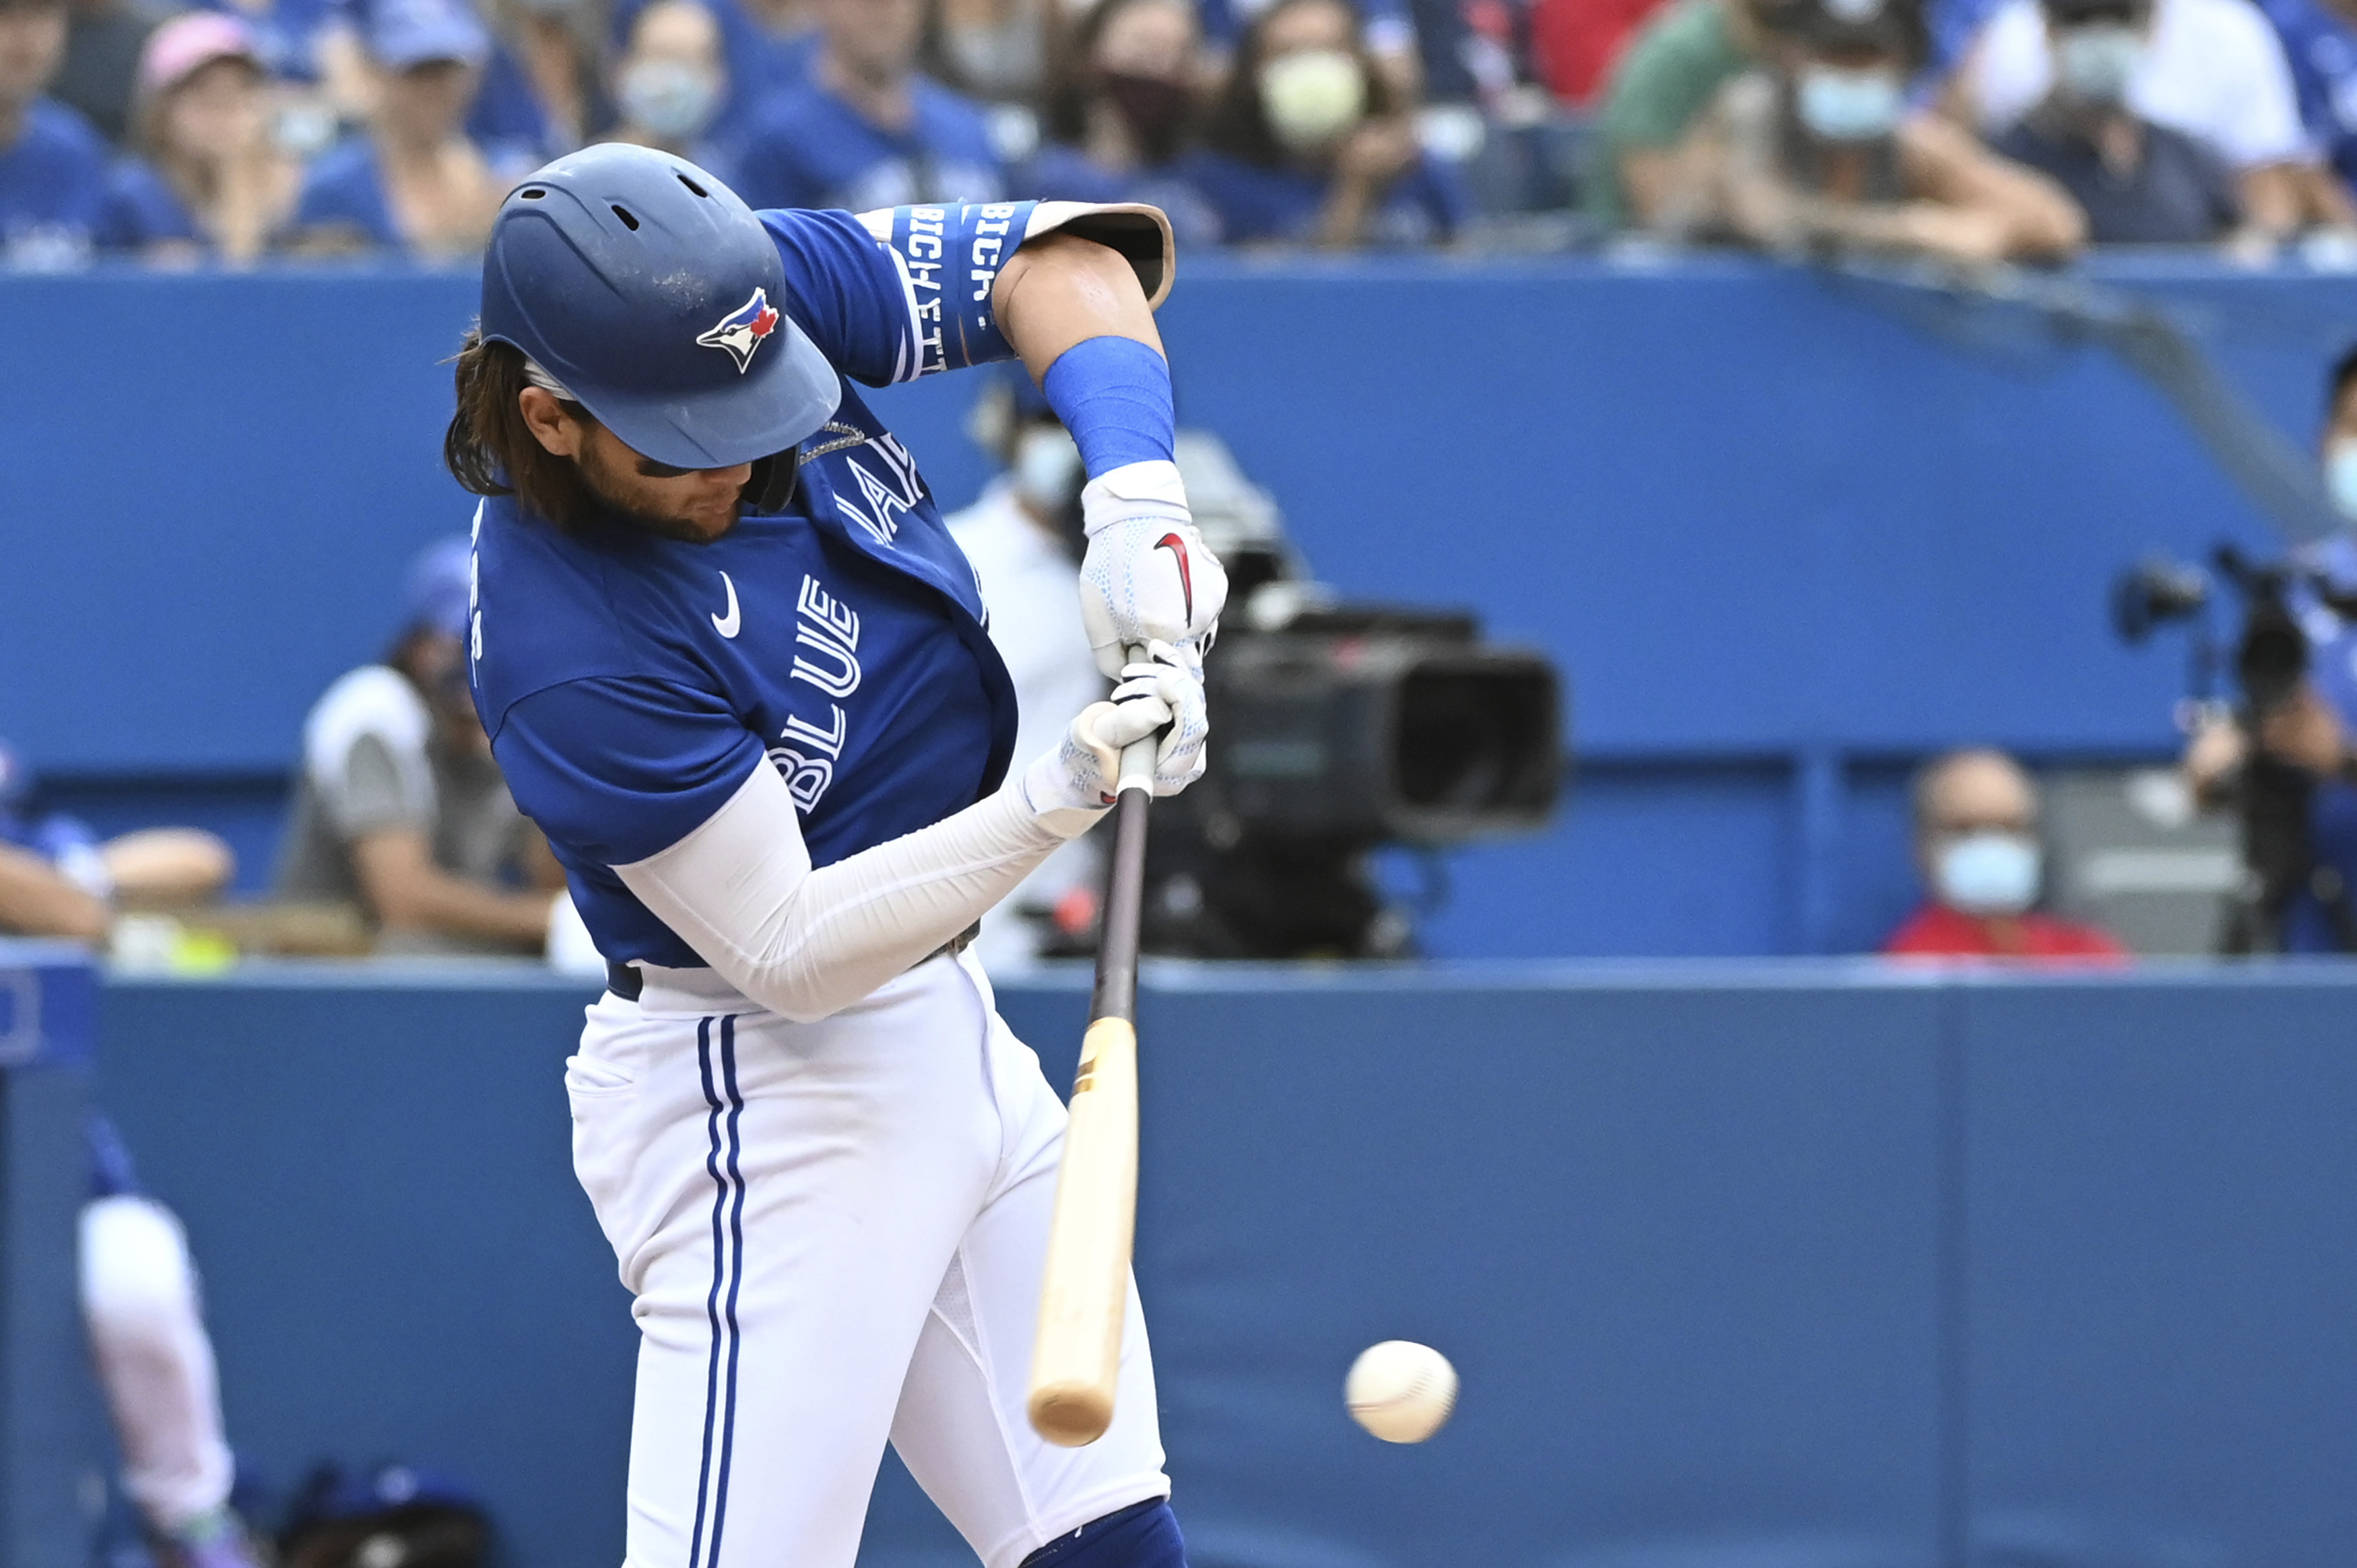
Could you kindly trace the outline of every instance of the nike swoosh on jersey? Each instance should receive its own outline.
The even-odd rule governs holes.
[[[734,639],[737,635],[741,622],[740,607],[733,582],[724,570],[720,573],[727,592],[727,603],[726,615],[714,614],[709,617],[716,631],[725,639]]]

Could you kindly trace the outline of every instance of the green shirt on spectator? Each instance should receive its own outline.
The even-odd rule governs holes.
[[[1587,185],[1587,210],[1599,221],[1617,228],[1631,218],[1620,177],[1620,158],[1630,151],[1666,152],[1677,145],[1725,83],[1754,64],[1739,39],[1728,6],[1742,0],[1678,0],[1652,18],[1630,43],[1614,69],[1597,125],[1597,153]]]

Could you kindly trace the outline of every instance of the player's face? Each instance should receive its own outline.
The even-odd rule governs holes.
[[[664,536],[699,543],[716,542],[733,528],[741,511],[741,492],[750,478],[750,464],[708,470],[679,469],[644,458],[600,425],[583,424],[581,443],[574,455],[590,489],[606,506],[640,527]]]

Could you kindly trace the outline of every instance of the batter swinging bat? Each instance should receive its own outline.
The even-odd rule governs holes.
[[[1137,1096],[1135,1009],[1146,829],[1159,736],[1154,734],[1123,749],[1118,768],[1114,839],[1091,1013],[1071,1101],[1046,1262],[1028,1406],[1031,1424],[1046,1441],[1067,1447],[1089,1444],[1105,1433],[1114,1412],[1133,1240],[1137,1161]]]

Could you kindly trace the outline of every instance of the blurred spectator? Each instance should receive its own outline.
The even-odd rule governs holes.
[[[1018,176],[1018,195],[1102,203],[1136,201],[1157,206],[1168,215],[1180,245],[1216,243],[1218,220],[1178,166],[1194,130],[1199,56],[1195,13],[1189,0],[1102,0],[1077,24],[1069,64],[1049,103],[1048,129],[1050,138]]]
[[[168,908],[201,903],[217,896],[234,875],[235,858],[226,843],[210,832],[189,828],[148,828],[101,842],[78,820],[59,814],[29,811],[33,780],[29,771],[13,751],[0,743],[0,932],[103,942],[114,908]]]
[[[2230,934],[2230,950],[2308,953],[2357,952],[2357,618],[2322,604],[2310,590],[2293,607],[2309,646],[2309,672],[2292,702],[2255,716],[2259,751],[2313,782],[2298,852],[2303,861],[2280,886],[2261,885],[2241,930]],[[2351,348],[2330,371],[2320,454],[2327,490],[2357,531],[2357,347]],[[2251,745],[2240,722],[2221,711],[2198,728],[2185,753],[2185,769],[2197,799],[2209,807],[2232,803],[2241,795]],[[2339,595],[2357,598],[2357,540],[2348,531],[2302,550],[2300,564],[2325,578]]]
[[[988,201],[1002,198],[1007,182],[978,106],[917,71],[924,0],[816,0],[813,8],[823,39],[806,82],[777,93],[760,113],[739,161],[740,192],[751,206],[878,209],[920,201]]]
[[[286,221],[300,187],[301,173],[271,137],[266,85],[250,29],[234,17],[213,12],[192,12],[166,23],[153,34],[143,59],[135,141],[140,155],[119,161],[112,175],[107,211],[98,241],[105,248],[137,251],[155,262],[188,263],[210,253],[234,264],[255,259]]]
[[[2144,120],[2179,131],[2204,144],[2236,172],[2246,220],[2268,235],[2290,235],[2312,220],[2339,221],[2339,215],[2314,210],[2317,182],[2307,171],[2316,161],[2302,127],[2284,52],[2266,21],[2245,0],[2156,0],[2147,43],[2130,59],[2125,102]],[[1991,18],[1960,73],[1958,91],[1969,113],[1987,134],[2001,133],[2049,96],[2057,78],[2055,47],[2038,0],[2010,0]],[[2095,59],[2083,41],[2080,70],[2091,69]]]
[[[1003,103],[1035,102],[1044,96],[1053,59],[1060,50],[1058,0],[933,0],[921,54],[929,69],[943,82],[977,100]]]
[[[2084,220],[2066,195],[2043,177],[1998,158],[1943,117],[1909,112],[1907,84],[1924,57],[1925,38],[1914,0],[1799,0],[1779,15],[1770,66],[1730,81],[1676,161],[1657,213],[1658,228],[1685,238],[1729,237],[1784,254],[1828,250],[1920,254],[1967,264],[2068,254],[2083,242]]]
[[[132,104],[141,56],[148,38],[158,25],[180,7],[171,0],[69,0],[70,16],[64,60],[49,91],[52,97],[81,112],[111,142],[120,145],[129,139]]]
[[[2126,103],[2128,85],[2149,43],[2152,0],[2043,0],[2057,67],[2055,85],[2041,103],[1991,142],[1995,151],[2048,175],[2067,190],[2088,218],[2088,238],[2095,244],[2192,244],[2225,239],[2242,217],[2238,188],[2232,171],[2206,146],[2180,132],[2146,121]]]
[[[1085,477],[1079,450],[1022,368],[1009,365],[977,399],[973,431],[1001,467],[975,503],[945,520],[975,575],[986,607],[990,639],[1006,662],[1017,695],[1017,756],[1055,745],[1062,722],[1055,717],[1102,699],[1107,688],[1090,650],[1076,592],[1082,547],[1077,499]],[[1060,847],[983,919],[979,945],[984,963],[1017,967],[1092,922],[1099,862],[1095,844],[1084,837]],[[1079,893],[1081,916],[1060,933],[1058,911]]]
[[[662,149],[688,159],[735,188],[736,171],[733,157],[706,136],[728,92],[729,81],[719,27],[712,13],[697,0],[656,0],[638,13],[627,47],[614,68],[614,96],[621,117],[612,137]]]
[[[371,248],[404,249],[432,259],[462,256],[480,251],[505,188],[463,128],[490,43],[481,24],[456,0],[383,0],[371,14],[367,41],[378,97],[368,135],[347,140],[319,156],[307,173],[294,223],[297,248],[316,253]]]
[[[1532,44],[1539,69],[1549,90],[1564,103],[1585,106],[1605,83],[1613,67],[1646,19],[1662,6],[1663,0],[1536,0],[1531,10]]]
[[[822,40],[806,0],[700,0],[719,28],[727,88],[707,133],[706,141],[727,149],[732,159],[750,136],[755,120],[771,97],[806,83]],[[617,50],[627,49],[640,15],[650,0],[621,0],[612,12],[612,45]]]
[[[1770,49],[1764,15],[1772,0],[1673,0],[1635,34],[1611,68],[1595,129],[1596,152],[1582,196],[1590,215],[1606,227],[1646,227],[1656,220],[1677,156],[1726,84],[1764,60]]]
[[[498,769],[468,693],[466,647],[470,590],[470,544],[463,535],[430,546],[410,568],[404,627],[384,662],[357,669],[333,683],[305,721],[301,776],[277,873],[277,893],[290,901],[356,901],[377,924],[380,951],[537,951],[566,902],[560,872],[542,836],[518,811]]]
[[[1403,108],[1412,105],[1422,89],[1422,74],[1417,31],[1409,0],[1357,0],[1352,12],[1360,25],[1364,50]],[[1249,33],[1284,0],[1198,0],[1202,32],[1214,67],[1234,61],[1239,54],[1249,51]]]
[[[1425,154],[1394,83],[1374,67],[1361,41],[1357,16],[1343,0],[1275,0],[1245,32],[1228,83],[1211,113],[1205,152],[1188,161],[1189,172],[1218,217],[1229,243],[1308,242],[1336,249],[1428,244],[1452,240],[1469,214],[1469,199],[1452,168]]]
[[[107,152],[102,139],[81,114],[44,95],[62,59],[68,20],[63,0],[0,0],[0,265],[32,271],[77,266],[87,260],[103,206]]]
[[[1893,956],[2110,960],[2123,959],[2126,950],[2105,932],[2035,911],[2042,874],[2036,790],[2015,759],[1997,750],[1973,749],[1951,753],[1924,767],[1915,785],[1916,855],[1932,897],[1887,942],[1883,950]]]
[[[602,59],[600,29],[592,7],[580,0],[485,0],[484,14],[493,36],[479,90],[467,123],[467,133],[497,167],[519,175],[585,145],[608,117],[598,101]]]
[[[2256,0],[2260,9],[2273,26],[2287,58],[2303,124],[2323,166],[2315,172],[2333,183],[2310,199],[2319,209],[2330,211],[2336,201],[2345,212],[2357,190],[2357,0]],[[2345,214],[2330,220],[2347,222]]]

